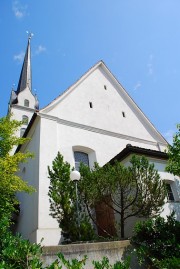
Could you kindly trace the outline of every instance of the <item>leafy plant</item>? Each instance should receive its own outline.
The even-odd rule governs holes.
[[[9,222],[8,218],[4,217],[0,220],[0,268],[7,269],[27,269],[25,268],[37,269],[42,267],[42,263],[40,259],[41,258],[42,250],[40,244],[33,244],[31,243],[27,240],[21,239],[23,238],[19,235],[13,235],[11,231],[9,231]]]
[[[20,145],[26,142],[27,139],[15,137],[15,133],[20,126],[21,126],[21,122],[15,120],[11,120],[11,116],[8,116],[0,119],[0,219],[5,215],[11,215],[16,209],[18,202],[15,196],[16,192],[25,192],[30,193],[35,190],[30,186],[28,186],[27,182],[21,179],[17,174],[19,170],[19,164],[27,161],[27,159],[32,157],[32,153],[24,153],[18,152],[12,156],[11,151],[14,146]]]
[[[168,264],[168,262],[177,263],[179,258],[180,248],[180,236],[179,232],[180,228],[180,222],[175,220],[174,214],[167,216],[167,220],[159,216],[153,219],[151,219],[141,222],[137,223],[134,229],[134,235],[132,238],[132,244],[134,244],[137,251],[138,257],[141,264],[145,262],[152,266],[152,265],[156,268],[167,268],[165,267],[160,267]]]
[[[130,267],[130,257],[129,257],[124,261],[120,262],[120,261],[117,262],[113,265],[112,266],[109,262],[109,259],[107,257],[103,257],[102,261],[93,261],[94,269],[129,269]]]
[[[173,138],[173,143],[171,146],[169,143],[168,148],[168,149],[167,153],[169,158],[168,161],[167,165],[166,170],[167,171],[175,175],[176,175],[180,176],[180,124],[178,124],[177,127],[177,131]]]

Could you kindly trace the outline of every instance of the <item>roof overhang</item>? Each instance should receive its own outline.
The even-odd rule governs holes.
[[[125,147],[122,151],[109,161],[110,164],[112,164],[116,161],[120,161],[120,162],[127,158],[129,156],[134,154],[135,155],[141,155],[157,159],[166,160],[168,159],[168,157],[167,153],[160,151],[159,151],[143,148],[138,147],[134,146],[130,145],[132,144],[127,144],[126,149]]]

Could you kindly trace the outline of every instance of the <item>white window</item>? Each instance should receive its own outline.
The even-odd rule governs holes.
[[[83,152],[77,151],[74,152],[75,164],[75,168],[78,172],[79,171],[80,163],[82,163],[88,166],[89,166],[89,159],[88,154]]]

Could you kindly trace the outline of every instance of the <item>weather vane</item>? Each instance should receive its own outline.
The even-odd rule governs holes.
[[[34,35],[32,32],[27,31],[25,32],[29,35],[28,36],[29,41]]]

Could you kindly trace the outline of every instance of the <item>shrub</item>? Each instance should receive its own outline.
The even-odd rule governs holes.
[[[112,265],[109,263],[109,259],[107,257],[103,257],[102,261],[93,261],[94,269],[129,269],[130,267],[130,257],[128,257],[125,261],[119,262],[121,261],[117,261],[114,265]]]
[[[167,216],[167,220],[159,216],[153,219],[150,219],[142,222],[138,222],[135,226],[134,231],[134,235],[132,238],[131,243],[134,244],[137,251],[138,258],[140,263],[141,264],[145,262],[149,264],[150,266],[154,266],[154,268],[179,268],[177,267],[163,267],[163,264],[173,263],[177,263],[179,258],[180,248],[180,232],[179,234],[180,226],[180,222],[176,221],[173,213],[171,216]]]

